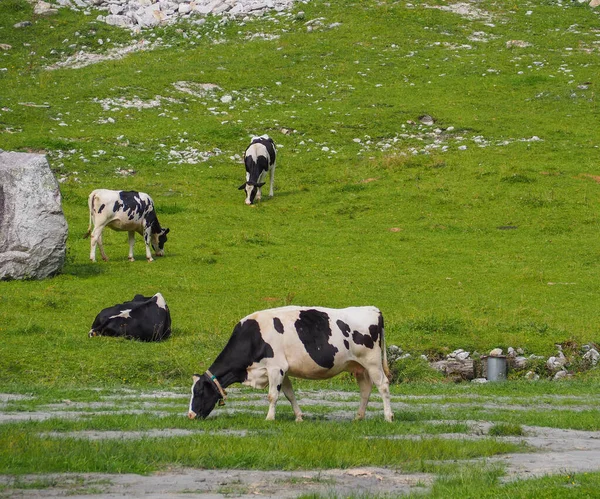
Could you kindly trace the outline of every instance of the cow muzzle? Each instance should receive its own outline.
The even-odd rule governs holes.
[[[188,414],[188,418],[192,420],[196,419],[197,415],[195,412],[191,411],[189,411]]]

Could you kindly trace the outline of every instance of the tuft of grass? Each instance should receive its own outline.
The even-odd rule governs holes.
[[[489,431],[489,436],[520,436],[524,435],[524,431],[521,425],[517,424],[506,424],[500,423],[492,426]]]

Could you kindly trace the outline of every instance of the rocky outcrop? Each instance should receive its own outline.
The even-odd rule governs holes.
[[[151,28],[191,17],[204,17],[210,15],[243,18],[263,15],[267,11],[281,12],[285,10],[290,10],[295,0],[57,0],[56,4],[50,5],[42,1],[38,2],[39,9],[45,9],[59,7],[66,7],[91,13],[92,8],[106,11],[106,15],[97,16],[99,20],[115,26],[132,29]]]
[[[57,182],[44,155],[0,151],[0,279],[41,279],[55,274],[61,270],[65,260],[68,228],[61,206],[61,196]]]

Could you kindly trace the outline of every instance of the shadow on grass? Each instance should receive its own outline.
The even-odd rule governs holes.
[[[89,262],[91,263],[86,263],[68,264],[64,267],[63,272],[64,275],[70,275],[75,276],[79,278],[85,278],[94,277],[103,274],[105,271],[105,269],[99,265]]]

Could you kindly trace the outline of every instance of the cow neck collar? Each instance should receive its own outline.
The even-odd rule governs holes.
[[[206,374],[208,378],[212,381],[218,390],[221,396],[220,402],[219,403],[220,405],[224,405],[224,401],[226,400],[227,396],[227,394],[224,389],[223,389],[216,376],[212,374],[209,370],[206,370],[205,374]]]

